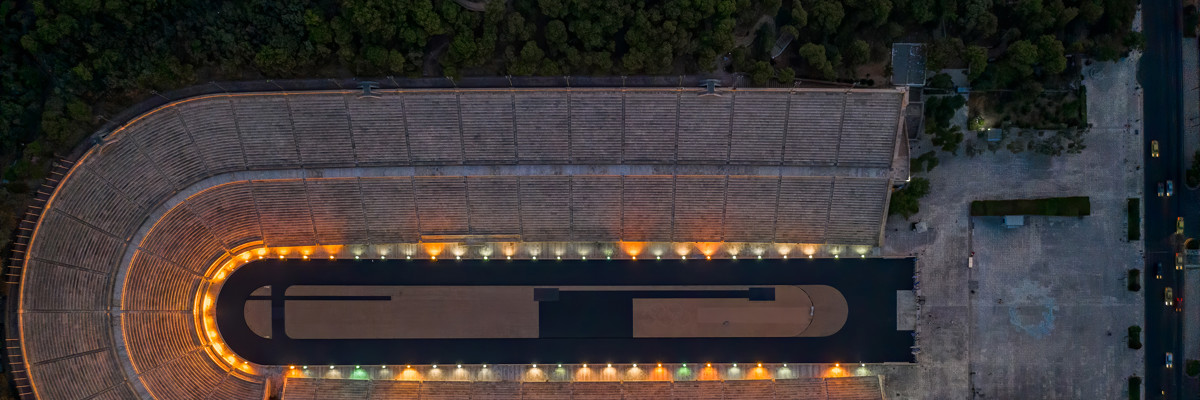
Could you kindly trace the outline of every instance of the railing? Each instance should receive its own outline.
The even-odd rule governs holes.
[[[5,311],[4,330],[6,347],[4,354],[16,389],[21,399],[36,399],[29,381],[23,357],[18,317],[20,285],[24,270],[29,244],[37,224],[45,209],[45,205],[74,163],[72,160],[61,159],[52,163],[50,173],[36,190],[32,203],[28,206],[17,227],[15,237],[10,246],[7,262],[3,266],[4,281],[7,285]]]

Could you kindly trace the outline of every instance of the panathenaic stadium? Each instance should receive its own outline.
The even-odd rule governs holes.
[[[874,356],[828,347],[858,341],[873,322],[896,327],[896,287],[851,283],[826,269],[876,268],[890,191],[907,179],[908,153],[901,120],[906,103],[905,89],[717,89],[715,97],[693,87],[618,88],[380,89],[365,97],[360,90],[290,91],[210,94],[168,102],[101,134],[82,155],[58,168],[26,220],[9,274],[16,304],[9,307],[8,355],[22,397],[32,399],[665,399],[880,399],[882,378],[867,371],[871,362],[912,362],[905,341]],[[344,276],[359,270],[358,264],[387,279],[330,286],[272,287],[238,271],[247,265]],[[315,336],[311,349],[353,348],[359,353],[242,355],[231,341],[235,326],[217,326],[228,319],[253,343]],[[765,352],[751,342],[761,336],[822,350]],[[704,346],[706,337],[745,339],[746,359],[736,359],[739,347]],[[472,271],[511,271],[514,281],[475,282]],[[223,285],[237,278],[249,284],[242,296],[221,298]],[[886,265],[911,290],[912,262]],[[628,328],[591,327],[578,310]],[[793,308],[805,315],[782,328],[776,320]],[[382,301],[404,298],[393,321]],[[442,357],[426,345],[451,336]],[[646,273],[639,271],[705,271],[708,264],[724,273]],[[596,311],[589,302],[615,304],[622,312]],[[367,329],[329,329],[329,319]],[[321,301],[343,301],[364,306],[335,308]],[[876,310],[859,299],[888,298]],[[240,317],[217,315],[223,301]],[[658,348],[641,359],[627,349]],[[475,346],[505,339],[514,346]],[[460,349],[489,348],[476,357]],[[812,352],[811,360],[786,358]]]

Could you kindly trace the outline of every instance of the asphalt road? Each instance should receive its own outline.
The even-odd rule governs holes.
[[[248,361],[268,365],[309,364],[510,363],[666,361],[677,362],[736,361],[825,363],[840,362],[913,362],[911,332],[897,330],[897,290],[913,290],[914,258],[898,259],[843,259],[644,261],[612,260],[572,261],[450,261],[262,260],[239,267],[225,282],[216,303],[216,322],[228,347]],[[291,339],[282,328],[286,287],[295,285],[500,286],[643,286],[666,285],[798,285],[803,284],[829,285],[841,291],[849,310],[846,322],[838,332],[826,337],[636,338],[629,332],[609,332],[602,328],[585,333],[573,330],[571,335],[548,335],[544,329],[539,338],[519,339]],[[273,334],[270,340],[254,334],[245,323],[244,303],[254,290],[266,284],[272,287]],[[591,307],[583,319],[615,320],[629,317],[628,309],[623,315],[597,315],[612,312],[613,307]],[[562,321],[564,314],[547,314],[544,306],[540,317]]]
[[[1143,2],[1143,23],[1147,44],[1139,73],[1144,91],[1145,141],[1145,270],[1145,353],[1146,357],[1144,387],[1148,398],[1184,399],[1183,386],[1184,358],[1181,315],[1164,304],[1164,288],[1173,287],[1176,297],[1189,298],[1183,291],[1183,271],[1175,269],[1175,253],[1181,243],[1175,235],[1176,217],[1181,216],[1186,189],[1183,184],[1183,95],[1191,88],[1183,88],[1181,56],[1182,25],[1180,0],[1156,0]],[[1176,196],[1157,197],[1158,184],[1168,180],[1174,181]],[[1151,140],[1159,141],[1160,157],[1152,158],[1150,152]],[[1154,279],[1154,266],[1162,262],[1163,279]],[[1174,353],[1174,368],[1165,367],[1166,352]]]

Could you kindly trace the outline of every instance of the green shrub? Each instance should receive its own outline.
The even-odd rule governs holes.
[[[1143,346],[1140,340],[1141,328],[1135,325],[1128,328],[1127,337],[1127,344],[1129,348],[1134,349],[1139,349],[1143,347]]]
[[[1186,172],[1185,182],[1190,187],[1195,187],[1200,186],[1200,149],[1194,155],[1190,168]]]
[[[1129,399],[1134,400],[1140,400],[1142,379],[1137,376],[1131,376],[1128,381],[1128,385]]]
[[[1127,230],[1127,238],[1131,241],[1140,240],[1140,199],[1136,198],[1129,198],[1127,205],[1127,221],[1128,225]]]
[[[1191,377],[1195,377],[1200,374],[1200,360],[1192,359],[1186,360],[1186,371],[1187,375]]]
[[[1136,269],[1130,269],[1128,272],[1128,290],[1135,292],[1141,290],[1140,277],[1140,270]]]

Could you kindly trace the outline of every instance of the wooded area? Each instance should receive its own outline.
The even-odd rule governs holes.
[[[303,3],[260,0],[230,1],[72,0],[50,2],[5,0],[0,3],[3,32],[0,38],[0,161],[4,186],[0,196],[0,229],[9,233],[19,206],[55,154],[65,153],[108,116],[150,95],[152,90],[163,91],[212,80],[315,77],[614,74],[745,73],[751,84],[789,83],[796,77],[887,84],[889,46],[894,41],[929,42],[929,68],[968,67],[976,88],[1022,88],[1028,85],[1057,85],[1068,68],[1067,54],[1083,54],[1102,60],[1115,59],[1141,42],[1141,35],[1129,32],[1136,5],[1132,0],[697,0],[519,0],[472,3],[467,0],[350,0]],[[796,38],[780,57],[770,60],[769,51],[782,33]]]

